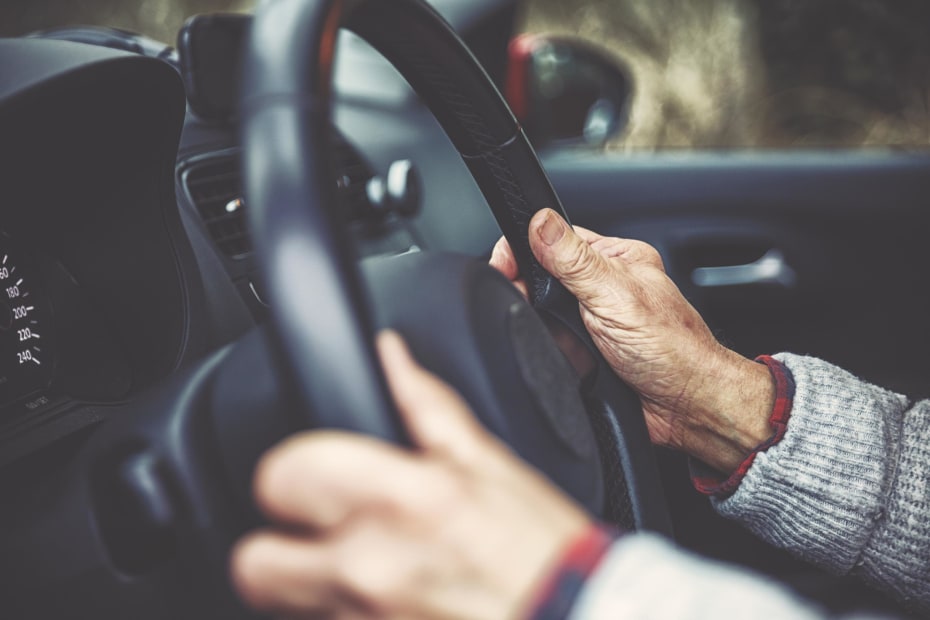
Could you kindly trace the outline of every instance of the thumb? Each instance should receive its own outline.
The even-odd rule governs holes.
[[[419,365],[398,333],[390,330],[385,330],[378,335],[377,346],[388,384],[403,422],[415,445],[425,451],[439,453],[456,461],[466,463],[474,461],[475,454],[494,441],[492,437],[476,419],[468,406],[457,392],[437,377]]]
[[[556,278],[583,304],[588,305],[603,294],[604,288],[612,274],[612,267],[604,257],[595,250],[566,223],[564,219],[551,209],[543,209],[533,216],[529,228],[529,237],[531,249],[543,268]]]

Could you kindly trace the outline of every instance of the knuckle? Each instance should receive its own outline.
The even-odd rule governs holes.
[[[641,252],[644,257],[652,257],[659,258],[659,253],[653,246],[648,243],[644,241],[638,240],[629,240],[630,246],[637,248],[639,252]]]
[[[462,475],[456,475],[457,471],[437,467],[434,473],[430,478],[425,492],[420,495],[422,515],[426,525],[433,524],[442,524],[446,522],[449,516],[458,513],[467,502],[469,491]],[[461,454],[465,457],[476,456],[472,454]]]
[[[358,549],[355,545],[350,545],[336,557],[334,572],[337,583],[346,597],[359,603],[376,617],[386,617],[391,615],[389,611],[397,606],[397,602],[402,593],[401,582],[403,578],[398,570],[387,570],[383,563],[376,558],[368,551]]]
[[[597,255],[585,244],[578,244],[571,249],[563,258],[561,262],[561,272],[565,277],[574,278],[585,278],[591,276],[597,263],[596,262]]]
[[[659,268],[664,271],[664,265],[663,260],[658,250],[648,243],[642,242],[637,242],[640,246],[645,261]]]
[[[289,469],[286,457],[279,449],[274,449],[262,457],[256,467],[253,479],[253,496],[259,508],[266,514],[276,512],[288,485],[286,480],[289,476]]]
[[[438,461],[451,457],[442,448],[437,454],[437,461],[420,468],[415,483],[388,497],[383,498],[377,507],[388,518],[416,524],[424,530],[428,529],[435,523],[441,523],[451,510],[459,504],[458,497],[461,486],[455,475]]]
[[[628,261],[636,263],[646,264],[664,270],[663,260],[658,250],[648,243],[639,240],[629,239],[619,240],[621,249],[620,255],[626,257]]]
[[[312,463],[316,461],[328,462],[325,456],[320,457],[321,450],[325,452],[326,444],[325,437],[303,434],[290,439],[268,451],[259,461],[253,477],[253,496],[259,508],[267,514],[274,514],[280,510],[295,487],[306,474],[317,470]]]

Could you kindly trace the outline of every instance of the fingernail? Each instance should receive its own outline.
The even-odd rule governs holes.
[[[565,230],[564,220],[554,212],[549,210],[543,223],[540,228],[540,236],[542,240],[547,246],[551,246],[558,242],[564,236]]]

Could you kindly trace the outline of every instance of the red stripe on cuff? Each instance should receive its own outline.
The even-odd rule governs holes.
[[[594,571],[618,535],[617,533],[597,524],[592,524],[584,533],[569,544],[556,567],[543,581],[527,616],[528,620],[560,620],[566,618],[571,610],[587,579]]]

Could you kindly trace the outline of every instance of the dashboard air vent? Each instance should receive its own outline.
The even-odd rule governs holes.
[[[182,178],[189,196],[217,247],[227,256],[238,258],[248,255],[253,249],[248,232],[247,207],[244,201],[239,159],[238,154],[228,154],[202,160],[188,168]],[[338,133],[334,132],[331,154],[335,165],[337,194],[341,208],[347,220],[359,219],[367,213],[366,183],[375,175],[353,146]]]
[[[196,207],[213,241],[224,254],[231,257],[241,257],[249,253],[252,248],[248,232],[238,157],[232,156],[224,156],[210,159],[199,163],[191,167],[184,177],[185,183],[189,196]]]

